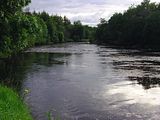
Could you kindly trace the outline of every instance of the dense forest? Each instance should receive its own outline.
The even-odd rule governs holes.
[[[156,3],[151,3],[150,0],[144,0],[141,4],[136,6],[134,5],[130,6],[128,10],[123,13],[115,13],[107,22],[105,19],[101,19],[101,23],[99,24],[97,29],[96,32],[96,36],[95,34],[98,43],[104,43],[110,45],[115,45],[127,47],[142,48],[160,48],[160,4]]]
[[[150,0],[145,0],[139,5],[133,5],[127,10],[123,13],[115,13],[109,20],[101,19],[101,22],[95,27],[91,27],[86,25],[82,25],[81,21],[75,21],[73,24],[65,15],[64,17],[56,15],[50,15],[44,11],[40,13],[33,12],[29,12],[25,7],[31,3],[31,0],[1,0],[0,3],[0,57],[7,57],[13,54],[15,54],[29,47],[36,45],[51,44],[67,42],[81,42],[85,41],[96,42],[99,44],[115,45],[135,48],[159,48],[160,40],[159,41],[160,35],[160,3],[151,3]]]
[[[28,5],[31,1],[29,0],[1,0],[0,3],[0,57],[7,57],[13,54],[15,54],[27,48],[35,45],[50,44],[66,42],[71,41],[75,42],[92,40],[93,38],[92,37],[95,30],[95,28],[90,27],[86,25],[81,25],[83,24],[79,21],[75,21],[73,24],[67,17],[63,17],[56,15],[50,15],[46,12],[38,13],[35,12],[31,13],[27,9],[23,8]]]

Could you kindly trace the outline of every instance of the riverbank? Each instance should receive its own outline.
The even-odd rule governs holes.
[[[17,93],[16,93],[12,90],[6,87],[4,87],[0,86],[0,120],[12,120],[10,119],[15,120],[32,120],[32,118],[29,112],[29,110],[26,105],[22,102],[21,98],[19,97]]]

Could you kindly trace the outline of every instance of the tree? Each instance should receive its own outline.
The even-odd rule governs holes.
[[[30,0],[0,0],[0,17],[8,17],[14,15],[17,11],[21,11],[23,7],[24,7],[30,3],[32,1]]]
[[[126,11],[122,14],[123,13],[116,13],[107,21],[106,22],[103,18],[98,26],[96,32],[96,38],[98,41],[98,43],[102,43],[109,44],[119,45],[127,47],[148,47],[146,46],[153,47],[158,47],[160,44],[160,42],[158,38],[160,37],[160,4],[152,3],[150,3],[150,0],[144,0],[140,5],[134,6],[133,5]]]
[[[81,39],[88,38],[91,28],[83,26],[80,21],[76,21],[73,25],[68,18],[64,16],[65,17],[63,17],[56,15],[50,15],[44,11],[41,13],[35,13],[37,12],[30,13],[28,9],[24,10],[21,10],[32,1],[28,0],[1,0],[0,3],[0,57],[5,56],[9,56],[13,54],[15,54],[29,47],[39,44],[46,44],[61,43],[67,41],[73,40],[77,41],[81,41]]]
[[[84,36],[84,29],[81,22],[79,21],[75,21],[73,25],[72,34],[72,39],[76,41],[81,41]]]
[[[3,53],[7,55],[7,56],[11,54],[11,44],[12,40],[10,35],[10,31],[11,27],[10,26],[10,22],[13,18],[18,12],[22,11],[22,8],[27,5],[32,1],[28,0],[0,0],[0,28],[1,26],[0,31],[0,54],[2,57],[3,55],[1,55],[2,54],[3,54]]]

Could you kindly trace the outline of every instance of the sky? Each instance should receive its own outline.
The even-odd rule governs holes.
[[[127,8],[133,4],[136,5],[142,2],[142,0],[32,0],[31,4],[28,6],[30,7],[30,11],[34,11],[34,10],[38,12],[46,11],[47,12],[51,15],[54,15],[67,16],[72,22],[77,20],[81,20],[82,23],[86,25],[95,26],[99,23],[100,18],[104,18],[107,20],[116,12],[122,12],[126,10],[127,10]],[[151,2],[160,2],[160,0],[151,0]]]

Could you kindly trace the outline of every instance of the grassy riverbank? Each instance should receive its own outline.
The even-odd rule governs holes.
[[[29,115],[29,111],[25,104],[24,104],[19,96],[12,90],[6,87],[4,87],[0,86],[0,120],[32,120],[32,118],[30,114]]]

